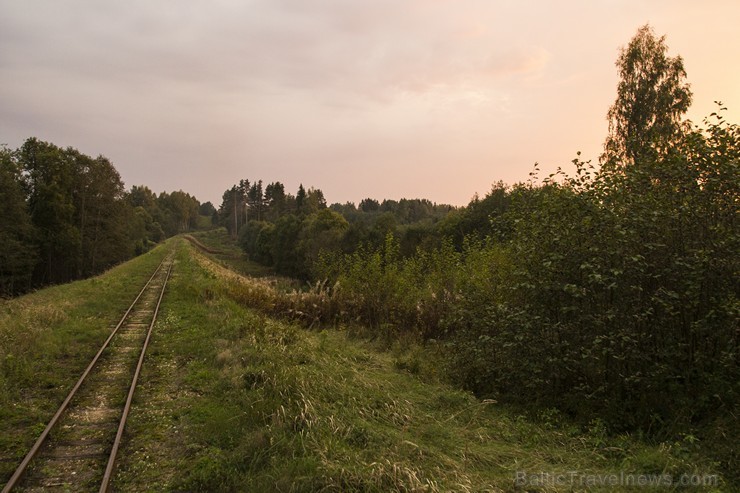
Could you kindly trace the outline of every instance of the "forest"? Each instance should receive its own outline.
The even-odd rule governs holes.
[[[91,276],[147,250],[165,238],[197,227],[199,212],[209,216],[214,208],[210,203],[201,205],[196,198],[182,191],[156,194],[145,186],[134,186],[127,192],[118,172],[105,156],[92,158],[71,147],[61,148],[33,137],[26,140],[20,148],[12,150],[6,146],[0,147],[0,282],[0,296],[16,295],[45,285],[62,283]]]
[[[410,339],[444,354],[448,380],[482,397],[600,427],[612,433],[631,432],[662,440],[680,436],[705,443],[727,472],[737,465],[738,407],[740,403],[740,289],[738,207],[740,199],[740,126],[725,120],[722,104],[699,125],[684,119],[692,98],[681,57],[669,57],[664,42],[645,25],[622,51],[616,64],[620,74],[617,97],[608,114],[609,131],[599,163],[574,159],[570,166],[541,177],[536,165],[525,184],[494,183],[489,192],[460,208],[423,199],[380,200],[367,198],[358,203],[328,204],[321,189],[301,185],[294,195],[281,183],[245,179],[225,190],[218,209],[181,191],[156,195],[144,185],[125,190],[118,172],[105,157],[92,157],[31,138],[18,149],[0,151],[0,295],[11,296],[45,284],[65,282],[94,274],[146,250],[161,239],[199,227],[199,216],[207,216],[237,241],[248,258],[271,268],[275,273],[302,281],[311,298],[311,326],[362,326],[369,337],[388,341]],[[284,315],[303,313],[288,296],[260,304]]]

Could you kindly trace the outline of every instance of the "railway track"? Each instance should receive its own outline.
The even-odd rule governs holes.
[[[12,491],[47,491],[56,489],[62,491],[108,491],[114,471],[116,458],[147,347],[172,268],[173,260],[169,257],[163,260],[134,300],[77,382],[2,491],[6,493]]]

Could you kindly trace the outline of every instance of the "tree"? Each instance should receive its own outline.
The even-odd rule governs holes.
[[[304,219],[299,236],[297,248],[302,259],[305,273],[310,274],[318,259],[321,251],[340,251],[343,236],[350,226],[345,218],[339,214],[326,208],[318,212],[311,214]]]
[[[140,206],[149,211],[153,210],[156,206],[157,195],[146,186],[142,185],[140,186],[134,185],[131,189],[129,195],[129,200],[132,206],[136,207]]]
[[[665,36],[657,38],[652,28],[646,24],[640,28],[627,46],[622,48],[616,64],[620,77],[617,92],[617,99],[608,112],[609,132],[602,157],[602,164],[608,167],[618,168],[652,158],[662,156],[679,140],[685,129],[681,119],[691,104],[692,95],[688,83],[684,82],[686,74],[681,56],[668,57]]]
[[[31,219],[38,232],[38,245],[40,261],[35,268],[34,281],[42,284],[65,282],[77,276],[76,260],[81,244],[80,232],[75,221],[75,208],[72,191],[75,187],[75,166],[69,155],[55,145],[30,137],[20,148],[18,154],[19,163],[27,177],[29,192],[28,202]]]
[[[305,201],[304,202],[304,210],[309,214],[317,212],[327,208],[327,205],[322,190],[311,187],[307,192]]]
[[[22,176],[13,152],[4,147],[0,147],[0,296],[11,295],[26,290],[30,287],[33,269],[37,259],[36,254],[34,231],[27,208]]]
[[[295,201],[296,205],[296,212],[299,214],[303,213],[307,196],[306,191],[301,183],[297,192]]]
[[[28,187],[28,207],[32,222],[38,233],[39,262],[35,268],[34,281],[40,284],[64,282],[98,272],[130,256],[134,250],[134,242],[131,237],[127,222],[133,215],[133,208],[126,198],[120,176],[111,162],[103,156],[92,158],[70,147],[63,149],[35,138],[29,138],[18,151],[17,156]]]
[[[366,198],[360,202],[358,207],[360,211],[367,212],[376,212],[380,209],[380,205],[379,201],[371,198]]]
[[[0,145],[0,295],[18,294],[36,286],[64,282],[92,275],[148,249],[152,243],[165,237],[197,226],[197,213],[200,205],[196,198],[184,192],[163,193],[158,197],[146,186],[135,186],[127,194],[120,176],[112,162],[102,155],[93,158],[71,147],[64,148],[30,137],[14,152]]]
[[[251,187],[247,190],[247,199],[248,211],[252,211],[252,218],[261,221],[262,219],[262,210],[265,202],[263,192],[262,180],[253,183]]]
[[[174,235],[183,232],[188,231],[192,228],[197,226],[198,209],[200,205],[196,198],[187,193],[180,190],[168,194],[165,192],[161,193],[158,200],[160,209],[164,210],[168,221],[166,221],[166,232],[170,235]]]
[[[75,162],[75,186],[71,192],[75,209],[74,217],[80,236],[80,248],[78,252],[76,277],[88,276],[130,257],[134,246],[130,241],[127,224],[131,218],[132,210],[129,203],[125,198],[124,186],[119,174],[111,162],[102,155],[94,159],[68,147],[64,152]]]
[[[267,204],[268,211],[267,215],[269,220],[275,221],[286,211],[287,205],[285,190],[284,185],[278,181],[267,185],[265,189],[265,200]]]
[[[273,244],[273,233],[276,226],[272,223],[255,219],[248,222],[241,230],[239,236],[239,244],[251,260],[258,262],[264,265],[272,265],[273,263],[271,248]]]
[[[198,210],[199,215],[211,217],[216,210],[213,204],[209,201],[206,202],[202,204],[201,204]]]
[[[239,227],[243,224],[246,200],[245,192],[249,186],[249,181],[242,180],[239,185],[235,185],[223,193],[222,198],[222,202],[218,212],[219,219],[222,226],[226,227],[229,233],[233,238],[237,237]]]
[[[287,214],[277,219],[271,238],[270,252],[276,271],[282,274],[299,277],[303,275],[302,263],[299,257],[297,248],[302,222],[300,218],[293,214]]]
[[[131,189],[128,195],[128,201],[133,208],[134,214],[135,227],[142,226],[136,232],[132,233],[133,237],[138,244],[136,248],[139,252],[145,251],[150,244],[156,243],[164,239],[166,235],[159,221],[164,218],[164,214],[160,209],[158,203],[157,195],[145,185],[138,186],[134,185]]]

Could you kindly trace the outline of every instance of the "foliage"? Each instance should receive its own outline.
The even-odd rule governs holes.
[[[71,147],[64,148],[30,137],[18,150],[11,151],[3,147],[0,151],[0,188],[5,223],[0,232],[0,296],[17,294],[45,284],[66,282],[98,273],[136,254],[144,253],[163,238],[197,227],[199,201],[183,191],[156,195],[144,186],[135,186],[127,194],[120,176],[111,162],[103,156],[92,158]]]
[[[218,224],[227,228],[232,237],[237,238],[243,226],[247,224],[250,220],[267,221],[274,223],[287,214],[296,213],[298,208],[298,199],[294,196],[285,192],[285,186],[279,182],[270,183],[263,187],[262,179],[252,183],[248,180],[239,180],[241,181],[223,193],[221,205],[217,212]],[[301,184],[299,191],[303,189],[302,204],[306,199],[306,193]]]
[[[0,147],[0,295],[13,295],[29,289],[32,281],[32,271],[37,259],[37,250],[35,246],[34,229],[26,206],[24,186],[25,182],[17,165],[14,153],[5,147]]]
[[[179,233],[186,232],[197,227],[198,212],[199,204],[198,200],[189,194],[180,190],[169,193],[163,191],[157,198],[157,205],[158,221],[162,226],[167,237],[175,235]]]
[[[296,277],[302,277],[304,265],[299,256],[297,248],[301,227],[301,221],[297,216],[290,214],[282,217],[276,222],[270,245],[271,253],[275,268],[277,272]]]
[[[131,209],[123,207],[124,197],[123,184],[116,170],[108,160],[101,156],[94,159],[71,148],[61,149],[53,145],[31,138],[26,141],[18,151],[18,162],[27,178],[28,190],[28,207],[32,222],[37,232],[40,261],[36,266],[34,280],[38,283],[57,283],[89,275],[129,257],[132,252],[131,244],[128,240],[126,227]]]
[[[611,429],[670,434],[695,427],[711,428],[711,423],[735,412],[740,394],[737,338],[739,266],[736,253],[740,248],[740,238],[736,223],[740,183],[740,131],[717,116],[704,132],[697,128],[660,161],[640,162],[619,172],[607,168],[597,172],[586,163],[575,160],[576,176],[559,175],[561,184],[551,179],[543,186],[524,190],[511,211],[516,228],[509,250],[513,269],[505,282],[502,301],[475,311],[476,304],[462,304],[462,313],[473,319],[453,345],[459,356],[459,370],[468,386],[485,395],[495,395],[530,406],[557,407],[576,417],[599,416]],[[738,459],[725,456],[727,470]],[[463,291],[463,300],[478,293]]]
[[[428,200],[408,199],[379,201],[368,198],[361,201],[359,208],[352,203],[327,205],[322,190],[311,187],[307,189],[301,184],[295,196],[286,192],[283,184],[279,182],[270,183],[263,188],[261,180],[250,184],[250,180],[243,180],[224,192],[217,219],[240,244],[245,254],[252,260],[259,262],[281,274],[305,280],[318,280],[315,265],[322,253],[350,253],[363,249],[381,249],[389,233],[400,240],[402,257],[411,257],[419,247],[431,251],[442,243],[436,223],[452,210],[451,206],[434,204]]]
[[[324,209],[319,212],[308,215],[302,222],[297,247],[301,260],[305,265],[304,272],[310,272],[313,265],[317,262],[322,251],[333,251],[338,249],[344,234],[348,227],[347,221],[339,214],[328,209]]]
[[[272,240],[275,228],[274,224],[268,222],[255,220],[248,223],[241,231],[239,240],[242,248],[251,260],[267,265],[273,264],[271,248],[273,244]]]
[[[202,216],[206,216],[211,217],[214,213],[218,212],[217,211],[213,204],[209,201],[206,202],[201,204],[200,205],[198,209],[198,214]]]
[[[492,186],[491,190],[482,199],[476,194],[467,206],[449,214],[440,221],[439,228],[442,237],[450,238],[457,247],[461,248],[467,238],[475,237],[480,240],[490,237],[495,238],[499,241],[506,241],[511,235],[512,227],[507,221],[506,212],[510,209],[512,197],[508,187],[501,181]]]
[[[401,229],[388,228],[382,244],[367,241],[347,252],[348,234],[370,239],[373,229],[359,229],[360,222],[332,229],[332,239],[313,251],[320,253],[310,272],[317,283],[308,293],[289,295],[250,289],[239,300],[273,314],[283,313],[307,323],[362,324],[375,336],[389,341],[407,336],[443,341],[453,360],[449,375],[481,396],[491,396],[532,409],[558,409],[566,415],[586,422],[597,416],[610,431],[636,430],[663,438],[698,428],[708,431],[726,421],[738,404],[740,373],[737,366],[738,264],[735,254],[740,248],[736,222],[739,189],[740,133],[737,126],[726,123],[719,112],[706,122],[706,129],[694,128],[663,157],[640,161],[621,169],[594,166],[576,159],[573,176],[560,171],[541,183],[494,188],[489,196],[439,222],[439,229],[428,234],[437,240],[411,253],[403,252]],[[286,216],[294,238],[272,252],[305,252],[305,240],[321,240],[318,216]],[[466,224],[483,202],[491,211],[480,235],[472,234],[460,240],[451,224]],[[719,458],[728,472],[736,462],[731,447],[716,447],[728,451]],[[313,261],[312,256],[297,256],[295,262]]]
[[[609,134],[605,144],[604,165],[619,167],[664,156],[673,145],[680,141],[684,128],[681,118],[691,104],[691,91],[684,81],[686,74],[681,56],[668,57],[664,36],[657,39],[649,24],[640,28],[627,47],[623,48],[616,63],[619,70],[620,80],[617,90],[617,99],[608,112]]]
[[[619,471],[664,474],[709,474],[713,469],[692,454],[684,455],[686,442],[651,447],[630,436],[609,437],[598,422],[579,430],[553,411],[533,421],[491,400],[478,400],[470,394],[435,382],[433,376],[410,372],[434,371],[438,359],[429,351],[395,349],[391,352],[377,350],[375,344],[350,338],[336,330],[307,331],[244,307],[245,292],[264,290],[264,281],[237,276],[199,255],[181,250],[177,263],[180,275],[173,277],[154,345],[160,348],[145,365],[145,387],[128,434],[130,454],[123,454],[116,485],[121,489],[256,491],[509,491],[516,471],[564,470],[603,474]],[[393,245],[389,245],[385,257],[394,258]]]

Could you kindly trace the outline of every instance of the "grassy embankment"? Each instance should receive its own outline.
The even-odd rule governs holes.
[[[613,473],[670,474],[675,481],[681,474],[711,474],[710,467],[687,460],[679,443],[651,447],[629,437],[607,438],[598,422],[585,431],[554,419],[535,423],[497,405],[435,382],[428,369],[409,375],[408,352],[379,351],[371,343],[349,339],[340,330],[308,331],[288,322],[272,319],[243,305],[244,290],[273,289],[273,283],[240,277],[199,253],[187,242],[177,239],[177,262],[156,330],[130,421],[116,482],[119,491],[139,491],[572,491],[571,484],[516,487],[516,472],[607,475]],[[68,338],[62,347],[86,347],[107,329],[75,330],[67,327],[79,313],[80,321],[94,326],[92,313],[103,314],[105,303],[127,303],[112,301],[135,274],[163,254],[161,249],[93,280],[48,290],[6,303],[3,310],[16,315],[3,318],[2,334],[23,330],[22,309],[27,321],[43,315],[50,305],[62,306],[62,314],[45,317],[35,330]],[[3,412],[23,413],[37,405],[25,395],[46,395],[43,377],[20,384],[16,374],[3,373],[5,388],[18,389],[3,401]],[[34,360],[33,346],[5,345],[4,360]],[[20,428],[42,422],[40,416],[28,423],[3,424],[6,430],[20,435]],[[51,371],[65,366],[60,356],[44,363]],[[665,491],[671,488],[633,487],[634,491]],[[612,491],[616,488],[578,487],[574,490]],[[10,445],[6,442],[2,449],[5,458]],[[108,314],[105,325],[114,322]]]
[[[169,246],[165,245],[132,261],[120,265],[97,277],[68,284],[51,287],[14,299],[0,301],[0,481],[4,484],[58,407],[107,336],[166,253]]]
[[[554,419],[535,423],[504,408],[433,381],[425,369],[422,376],[408,374],[407,353],[377,350],[371,343],[350,339],[340,330],[307,331],[291,323],[272,319],[243,305],[244,283],[270,289],[270,283],[239,277],[183,242],[143,379],[116,483],[125,490],[305,491],[571,491],[571,484],[516,487],[516,472],[608,475],[621,473],[669,475],[675,480],[683,474],[711,474],[711,469],[687,460],[679,443],[652,447],[629,437],[607,438],[597,421],[586,431]],[[589,487],[588,491],[614,491],[615,487]],[[665,491],[671,488],[642,488],[633,491]]]
[[[261,278],[273,275],[273,271],[268,267],[263,266],[245,259],[243,252],[235,242],[228,234],[224,228],[217,228],[211,230],[198,232],[188,236],[196,243],[196,245],[210,254],[210,258],[225,266],[243,275]]]

